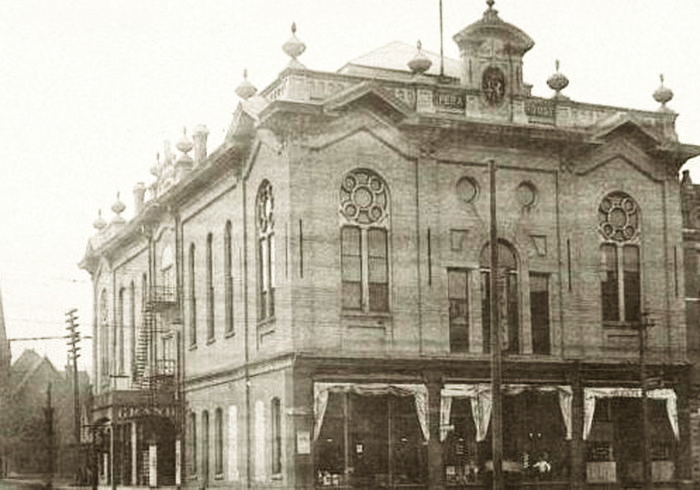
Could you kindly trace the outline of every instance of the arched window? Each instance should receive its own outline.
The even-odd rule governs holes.
[[[230,221],[227,221],[225,226],[224,241],[224,269],[225,291],[225,326],[227,334],[232,334],[234,331],[233,314],[233,283],[232,260],[232,226]]]
[[[190,475],[196,475],[197,471],[198,452],[197,449],[198,440],[197,439],[197,426],[196,413],[192,412],[190,415],[190,431],[191,436],[190,443]]]
[[[189,247],[188,268],[189,290],[188,292],[189,308],[190,346],[196,346],[197,342],[197,326],[196,297],[196,250],[193,242]]]
[[[499,241],[497,248],[498,258],[498,273],[496,277],[499,294],[499,312],[503,329],[501,334],[502,352],[507,353],[520,353],[519,323],[519,304],[517,259],[512,247],[504,241]],[[490,301],[491,295],[490,280],[491,254],[490,245],[486,245],[482,251],[480,259],[482,310],[482,330],[483,352],[490,352],[491,318]]]
[[[261,185],[258,192],[256,202],[256,208],[258,243],[257,251],[258,273],[258,305],[259,321],[274,316],[275,262],[274,229],[274,203],[272,185],[266,179]]]
[[[205,482],[208,481],[209,473],[210,444],[209,439],[209,413],[205,410],[202,414],[202,477],[204,478]]]
[[[129,362],[129,367],[132,377],[135,370],[136,333],[135,304],[135,285],[133,280],[131,280],[129,288],[129,355],[130,353]]]
[[[388,248],[389,208],[388,188],[383,179],[373,171],[365,169],[357,169],[348,173],[344,178],[340,189],[342,305],[343,309],[370,312],[389,312],[389,271]]]
[[[110,362],[109,349],[109,323],[108,299],[106,289],[103,289],[100,294],[99,311],[100,327],[99,331],[100,339],[100,350],[99,354],[100,358],[100,372],[103,384],[107,383],[109,379],[109,366]]]
[[[282,459],[281,436],[281,408],[279,398],[273,398],[271,402],[271,470],[272,474],[280,474],[282,471]]]
[[[603,239],[600,249],[601,253],[601,302],[603,322],[614,323],[620,322],[624,323],[639,322],[641,315],[640,238],[640,218],[638,205],[630,196],[622,192],[609,193],[601,202],[598,211],[598,229]]]
[[[218,476],[223,474],[223,413],[221,408],[217,408],[215,412],[214,440],[215,444],[215,474]]]
[[[206,287],[207,309],[207,340],[210,341],[214,340],[215,336],[215,325],[214,302],[213,260],[213,236],[211,232],[207,236],[206,263]]]
[[[125,361],[125,349],[124,351],[125,343],[125,303],[126,289],[122,287],[119,291],[118,296],[117,319],[118,324],[117,341],[118,347],[117,370],[117,374],[121,375],[124,373]]]

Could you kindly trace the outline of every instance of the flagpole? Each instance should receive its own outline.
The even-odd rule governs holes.
[[[492,408],[491,424],[492,430],[493,490],[500,490],[504,488],[502,461],[502,397],[501,393],[502,373],[500,318],[498,304],[499,296],[498,265],[498,241],[496,211],[496,164],[495,160],[489,160],[490,190],[490,307],[491,378]]]
[[[443,39],[443,4],[442,0],[439,0],[439,4],[440,34],[440,78],[444,77],[444,62]]]

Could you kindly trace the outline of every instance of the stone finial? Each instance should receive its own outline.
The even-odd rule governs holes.
[[[560,73],[560,61],[556,59],[555,64],[556,72],[551,76],[547,79],[547,84],[550,88],[556,92],[553,98],[558,99],[569,99],[560,92],[564,89],[569,85],[569,80],[564,74]]]
[[[93,223],[93,227],[99,231],[100,231],[105,228],[107,224],[105,220],[103,219],[101,210],[102,209],[98,210],[98,215],[94,222]]]
[[[432,66],[432,62],[422,51],[422,44],[420,40],[417,43],[417,52],[415,56],[408,62],[408,67],[415,75],[419,75],[424,73]]]
[[[284,44],[282,48],[285,53],[292,58],[288,67],[294,68],[305,69],[304,65],[300,63],[297,59],[306,49],[306,45],[296,37],[296,32],[297,28],[295,22],[293,22],[291,27],[292,35],[290,39],[286,42]]]
[[[257,88],[253,84],[248,81],[248,74],[247,69],[244,69],[243,74],[243,80],[235,90],[235,93],[241,98],[245,100],[249,99],[251,97],[257,93]]]
[[[183,134],[176,144],[176,147],[182,154],[179,160],[184,160],[191,161],[192,159],[188,154],[192,149],[194,145],[191,139],[187,136],[187,132],[186,127],[183,127]]]
[[[664,86],[664,75],[660,74],[659,78],[661,83],[660,85],[653,94],[654,99],[661,104],[658,110],[664,112],[670,112],[671,110],[665,105],[672,99],[674,95],[672,90]]]
[[[111,207],[111,209],[115,214],[112,220],[112,224],[123,224],[125,221],[121,214],[127,208],[124,204],[120,199],[120,194],[121,193],[117,192],[116,200]]]
[[[681,187],[685,189],[692,189],[693,187],[693,183],[690,175],[690,171],[686,169],[682,171]]]

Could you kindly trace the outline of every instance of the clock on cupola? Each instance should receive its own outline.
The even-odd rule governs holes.
[[[529,87],[523,83],[523,55],[534,46],[534,41],[520,29],[503,21],[493,7],[494,0],[487,0],[488,8],[481,19],[456,34],[453,38],[459,47],[462,64],[461,82],[469,94],[479,95],[482,109],[497,109],[510,99],[529,95]]]

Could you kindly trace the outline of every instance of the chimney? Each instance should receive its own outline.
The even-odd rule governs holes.
[[[134,187],[133,191],[134,201],[134,211],[135,215],[140,214],[144,207],[144,199],[146,188],[144,182],[138,182]]]
[[[194,128],[192,136],[194,141],[194,165],[196,166],[207,157],[207,137],[209,133],[208,128],[204,125],[198,125]]]

